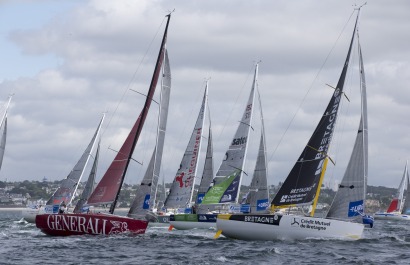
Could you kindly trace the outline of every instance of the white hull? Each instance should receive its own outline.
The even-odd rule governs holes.
[[[227,237],[232,238],[246,240],[273,240],[277,239],[294,240],[312,238],[331,238],[347,240],[356,240],[361,238],[363,233],[364,228],[363,224],[349,222],[336,220],[290,215],[244,215],[235,215],[237,220],[232,220],[231,215],[219,215],[216,222],[217,231],[222,230],[222,234]]]
[[[397,213],[375,213],[374,216],[375,219],[382,220],[403,220],[410,221],[410,215],[403,214]]]
[[[22,210],[22,215],[25,221],[29,222],[30,223],[35,223],[35,221],[36,215],[40,214],[40,209],[41,211],[41,213],[45,213],[44,210],[44,208],[36,208],[38,209],[32,208],[26,208]]]
[[[181,221],[170,221],[169,224],[173,226],[173,228],[178,229],[176,230],[181,230],[200,229],[208,229],[217,227],[215,222],[199,222]]]

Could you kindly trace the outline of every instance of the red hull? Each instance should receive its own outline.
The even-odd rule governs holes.
[[[107,235],[123,233],[138,234],[144,234],[148,225],[148,221],[129,218],[124,216],[120,216],[107,214],[77,214],[70,213],[66,214],[42,214],[36,216],[36,226],[45,234],[53,236],[64,236],[88,234],[95,235]]]

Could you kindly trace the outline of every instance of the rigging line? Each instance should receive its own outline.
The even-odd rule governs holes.
[[[285,135],[289,129],[293,122],[297,114],[301,108],[307,97],[310,91],[313,87],[313,85],[318,78],[333,51],[336,45],[341,37],[347,26],[352,17],[355,12],[353,11],[348,19],[339,35],[328,54],[327,55],[319,70],[313,80],[304,96],[292,118],[281,137],[273,152],[268,161],[268,162],[272,161],[273,158]]]
[[[230,122],[233,111],[236,107],[238,102],[239,96],[241,95],[246,84],[249,79],[250,76],[254,69],[254,64],[248,73],[248,74],[243,84],[242,85],[240,90],[238,94],[237,92],[237,96],[234,103],[233,107],[232,107],[228,116],[217,138],[215,142],[216,142],[220,139],[222,134],[226,127],[229,120]]]
[[[164,17],[154,36],[149,44],[147,49],[146,49],[145,53],[139,63],[133,75],[126,86],[120,100],[115,108],[113,113],[107,123],[104,130],[101,134],[103,136],[107,130],[121,103],[123,102],[124,98],[130,87],[141,67],[141,66],[153,44],[153,43],[166,19],[166,17]]]

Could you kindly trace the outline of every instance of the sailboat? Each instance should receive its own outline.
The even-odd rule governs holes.
[[[12,95],[10,95],[9,99],[6,105],[5,110],[0,121],[0,170],[2,165],[2,164],[5,151],[6,142],[7,132],[7,118],[8,110],[12,97]]]
[[[122,233],[141,234],[145,233],[149,221],[123,216],[115,215],[114,213],[124,179],[136,145],[140,135],[148,113],[153,98],[164,60],[166,52],[166,47],[167,33],[170,20],[172,14],[168,14],[165,29],[155,67],[144,105],[140,114],[134,124],[131,130],[117,154],[93,192],[88,199],[86,205],[96,205],[111,204],[109,213],[92,213],[43,214],[36,216],[36,225],[44,234],[55,236],[84,235],[82,234],[102,235],[106,235]]]
[[[94,146],[97,141],[105,115],[103,115],[91,140],[89,144],[76,164],[65,179],[63,179],[60,185],[49,199],[45,206],[37,205],[32,207],[28,207],[22,211],[23,218],[28,222],[35,223],[36,216],[39,214],[43,214],[48,213],[50,214],[58,212],[60,206],[63,202],[68,208],[72,205],[72,201],[76,193],[77,188],[82,178],[85,169],[87,165],[91,155]]]
[[[356,240],[362,237],[364,226],[362,222],[358,223],[344,220],[314,217],[320,190],[329,158],[327,154],[330,145],[334,130],[347,72],[352,48],[356,33],[360,10],[359,8],[349,48],[338,83],[323,115],[314,132],[291,171],[271,203],[272,214],[224,214],[218,215],[216,225],[218,230],[214,238],[222,234],[227,237],[246,240],[300,239],[313,238],[334,238],[350,240]],[[276,210],[283,208],[311,205],[312,209],[309,215],[297,215],[284,213]]]
[[[392,200],[388,208],[385,212],[376,212],[374,215],[375,219],[400,220],[410,220],[410,182],[408,170],[408,163],[406,160],[406,163],[402,178],[399,186],[397,190],[396,194]],[[406,193],[405,191],[406,188]]]
[[[162,88],[160,96],[159,118],[156,143],[150,162],[145,173],[144,177],[136,191],[136,195],[131,205],[128,215],[128,217],[143,219],[153,222],[157,222],[160,218],[155,210],[157,190],[158,190],[158,181],[161,165],[162,156],[165,138],[167,120],[171,86],[171,75],[167,51],[165,54],[164,69],[162,83]]]
[[[212,186],[206,193],[203,198],[201,203],[197,207],[197,213],[187,214],[175,214],[170,216],[170,225],[169,230],[176,229],[183,230],[197,228],[206,228],[215,227],[217,214],[221,212],[227,212],[231,209],[235,210],[240,207],[238,202],[244,165],[246,158],[249,132],[251,127],[251,122],[254,103],[254,98],[258,72],[258,62],[255,67],[254,77],[249,98],[243,115],[233,139],[225,154],[225,156],[213,181]]]

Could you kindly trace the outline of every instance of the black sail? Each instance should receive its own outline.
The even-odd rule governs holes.
[[[291,171],[278,192],[272,201],[272,207],[284,207],[292,205],[297,205],[310,204],[314,199],[318,190],[318,187],[324,167],[327,154],[334,130],[337,118],[338,111],[341,99],[352,48],[357,24],[357,18],[347,55],[338,83],[327,107],[313,134],[301,154]]]

